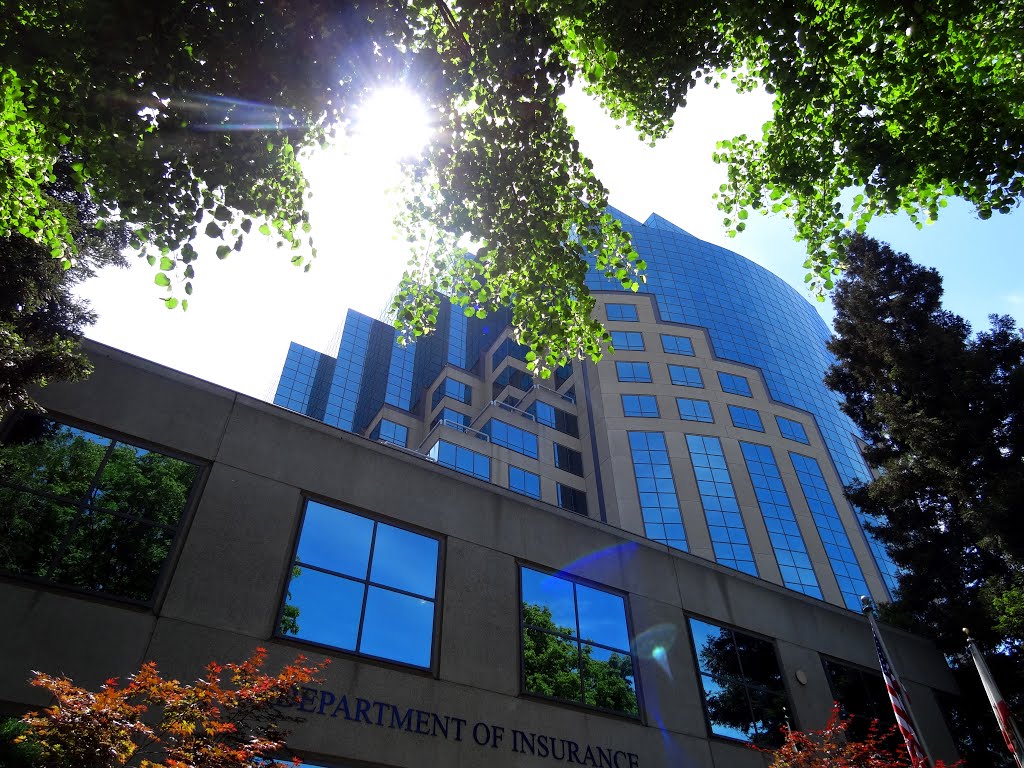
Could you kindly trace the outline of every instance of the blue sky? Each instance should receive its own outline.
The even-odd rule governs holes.
[[[391,225],[395,202],[388,192],[398,181],[395,146],[407,144],[415,119],[408,106],[399,103],[400,119],[377,120],[343,146],[311,156],[304,164],[312,185],[311,219],[320,254],[309,274],[295,268],[267,242],[251,239],[243,252],[220,262],[206,242],[199,242],[196,288],[188,313],[166,310],[160,300],[165,295],[153,283],[154,271],[139,259],[127,270],[107,270],[78,291],[91,301],[100,319],[87,335],[110,345],[256,397],[271,400],[290,340],[331,353],[348,308],[376,317],[386,305],[407,261],[407,251]],[[628,127],[618,127],[579,89],[571,89],[565,101],[582,148],[609,189],[611,204],[641,221],[654,211],[695,235],[735,251],[763,265],[803,291],[803,246],[793,242],[792,224],[781,218],[753,216],[741,236],[726,238],[711,196],[724,180],[724,168],[710,161],[717,140],[757,131],[770,114],[770,98],[761,92],[742,95],[701,86],[690,95],[688,107],[678,114],[673,134],[653,149],[637,140]],[[1024,318],[1024,280],[1018,267],[1024,238],[1024,216],[1019,211],[981,222],[966,205],[951,203],[938,222],[918,231],[906,218],[892,217],[872,222],[869,233],[941,272],[946,282],[946,307],[968,319],[976,329],[986,326],[990,312]],[[826,321],[831,315],[828,303],[816,305]]]

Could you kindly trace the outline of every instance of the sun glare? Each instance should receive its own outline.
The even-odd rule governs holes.
[[[428,143],[433,132],[432,125],[422,101],[412,91],[399,87],[377,89],[360,107],[353,129],[356,141],[379,156],[399,159],[418,154]]]

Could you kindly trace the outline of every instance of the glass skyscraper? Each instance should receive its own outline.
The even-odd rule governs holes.
[[[393,445],[463,474],[634,533],[760,579],[857,611],[862,593],[886,601],[895,585],[895,570],[842,494],[842,485],[867,475],[855,429],[821,379],[832,358],[825,347],[830,331],[804,296],[767,270],[737,254],[700,240],[655,214],[642,223],[616,211],[648,265],[647,282],[636,295],[592,271],[587,283],[598,299],[598,315],[612,333],[617,352],[598,363],[575,361],[544,381],[528,375],[524,349],[511,339],[507,312],[480,320],[443,305],[435,334],[406,347],[395,344],[395,331],[386,323],[349,310],[336,356],[291,344],[274,402],[332,425]]]

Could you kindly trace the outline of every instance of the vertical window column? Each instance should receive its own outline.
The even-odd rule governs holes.
[[[722,564],[754,576],[758,573],[720,442],[717,437],[686,435],[687,441],[698,487],[708,526],[716,561]]]
[[[790,451],[790,457],[805,497],[831,565],[846,607],[859,612],[861,608],[860,596],[870,594],[861,570],[823,476],[816,460]]]
[[[801,533],[785,489],[774,455],[768,446],[741,442],[741,448],[780,571],[784,585],[788,588],[822,600],[822,594]]]
[[[688,547],[673,476],[663,433],[657,432],[629,432],[628,435],[646,535],[649,539],[686,551]]]

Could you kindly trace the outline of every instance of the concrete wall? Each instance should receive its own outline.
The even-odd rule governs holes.
[[[180,551],[153,609],[132,608],[6,579],[0,580],[0,603],[10,624],[0,637],[0,701],[16,707],[46,703],[25,681],[32,669],[63,673],[92,688],[108,677],[126,675],[151,658],[169,675],[194,680],[207,661],[244,658],[257,644],[269,647],[272,663],[290,660],[300,651],[318,660],[322,655],[300,642],[273,638],[274,628],[293,553],[303,501],[306,495],[438,534],[442,540],[442,584],[433,669],[420,672],[338,651],[320,686],[332,696],[415,709],[466,721],[458,734],[419,733],[333,717],[321,693],[309,701],[307,719],[295,727],[289,745],[315,762],[361,762],[391,766],[539,766],[551,759],[514,752],[512,729],[615,750],[618,768],[761,766],[765,760],[741,744],[708,736],[686,616],[693,615],[775,639],[798,728],[816,728],[825,721],[832,700],[819,653],[871,668],[876,666],[869,630],[863,617],[665,547],[625,531],[552,508],[400,451],[98,345],[89,345],[97,372],[85,383],[52,385],[39,398],[52,412],[198,458],[209,464],[200,499],[183,527]],[[640,653],[638,673],[642,715],[639,721],[537,699],[520,693],[518,567],[520,563],[566,572],[625,593],[635,637],[657,635],[667,654],[661,663]],[[924,640],[887,628],[893,661],[910,683],[918,718],[935,756],[951,757],[954,752],[930,689],[952,690],[953,683],[940,655]]]

